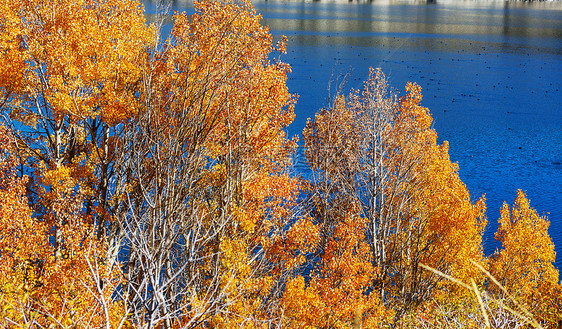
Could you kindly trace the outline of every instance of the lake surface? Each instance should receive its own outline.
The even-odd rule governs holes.
[[[307,119],[327,103],[329,80],[350,72],[346,90],[360,87],[367,76],[369,66],[382,68],[393,87],[402,92],[407,80],[422,85],[424,98],[422,104],[430,109],[441,141],[449,140],[451,160],[459,163],[461,177],[475,199],[485,193],[487,200],[489,225],[485,238],[486,254],[492,253],[498,246],[493,237],[503,200],[512,205],[518,188],[526,192],[532,206],[541,214],[547,215],[551,221],[549,232],[556,246],[558,268],[562,263],[562,2],[523,3],[519,2],[481,1],[410,2],[403,1],[341,2],[336,1],[292,2],[274,0],[254,2],[255,6],[277,40],[282,34],[288,37],[288,54],[281,58],[293,67],[288,84],[291,91],[300,95],[296,110],[296,119],[288,131],[293,135],[300,135]],[[173,10],[193,11],[191,2],[173,2]],[[297,167],[304,168],[302,153],[297,154]],[[148,11],[155,10],[151,2],[145,2]]]

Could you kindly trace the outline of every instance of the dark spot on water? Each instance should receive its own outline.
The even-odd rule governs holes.
[[[558,165],[556,166],[562,165],[562,163],[558,161],[552,162],[553,165]]]

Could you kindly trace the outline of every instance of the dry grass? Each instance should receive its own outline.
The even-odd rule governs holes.
[[[461,320],[455,315],[455,311],[443,305],[438,305],[439,311],[447,323],[443,324],[450,328],[463,328],[468,326],[467,321],[479,328],[521,328],[531,326],[534,328],[544,328],[525,307],[516,301],[516,300],[489,272],[476,262],[472,262],[489,280],[490,284],[496,285],[503,293],[503,298],[498,298],[488,293],[484,288],[483,292],[477,285],[475,281],[471,279],[471,283],[467,284],[451,276],[423,264],[420,264],[421,267],[438,275],[472,292],[479,307],[480,314],[469,313],[465,314],[465,319]],[[434,326],[425,321],[419,319],[418,326],[426,328]],[[513,305],[513,308],[507,305]]]

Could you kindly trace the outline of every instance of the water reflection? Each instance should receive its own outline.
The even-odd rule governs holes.
[[[439,1],[435,0],[419,1],[376,1],[318,0],[313,7],[306,1],[267,1],[263,0],[254,2],[257,10],[264,15],[264,24],[269,25],[272,30],[285,31],[304,31],[352,33],[363,32],[402,33],[410,34],[473,35],[498,35],[528,37],[541,37],[562,38],[562,31],[560,17],[561,5],[557,3],[543,2],[530,4],[522,2],[502,1],[483,2],[475,1]],[[172,0],[171,11],[192,11],[193,5],[191,0]],[[143,1],[150,15],[156,10],[157,0]]]
[[[374,4],[365,5],[361,4],[335,7],[328,4],[300,10],[288,3],[287,8],[280,8],[284,3],[273,6],[263,5],[258,7],[266,9],[264,23],[270,26],[272,30],[287,31],[311,31],[327,33],[333,32],[348,33],[364,33],[373,32],[419,34],[458,35],[499,35],[519,37],[545,37],[558,38],[562,37],[562,31],[559,20],[551,19],[528,11],[511,13],[510,7],[506,4],[503,9],[492,7],[484,11],[480,10],[467,12],[463,9],[458,9],[454,7],[426,6],[407,6],[403,5],[385,6]]]

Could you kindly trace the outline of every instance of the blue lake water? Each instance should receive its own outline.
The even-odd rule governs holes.
[[[489,220],[485,241],[486,254],[492,253],[498,246],[493,237],[503,200],[512,205],[518,188],[525,191],[535,209],[551,219],[550,234],[558,250],[557,264],[560,269],[562,257],[562,1],[533,3],[490,1],[375,1],[365,3],[329,1],[293,2],[275,0],[254,2],[256,10],[263,15],[263,24],[268,24],[275,39],[283,35],[288,37],[288,54],[281,58],[293,68],[288,83],[290,90],[300,96],[296,109],[296,119],[288,131],[293,135],[300,135],[307,119],[314,116],[316,111],[327,104],[329,80],[343,74],[350,73],[346,89],[359,88],[367,76],[369,66],[382,68],[394,88],[401,91],[408,80],[423,86],[423,105],[429,108],[434,118],[434,126],[441,140],[449,140],[451,159],[460,165],[460,175],[474,198],[486,194]],[[191,2],[173,2],[173,10],[193,12]],[[303,166],[302,152],[298,154],[296,166]],[[154,10],[154,6],[147,0],[147,11]]]

